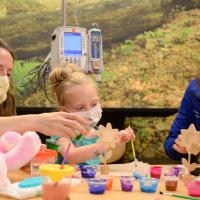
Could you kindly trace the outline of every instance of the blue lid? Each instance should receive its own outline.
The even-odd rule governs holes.
[[[25,179],[19,182],[19,187],[22,188],[26,188],[35,187],[41,185],[42,185],[42,177],[40,176],[35,176],[37,177],[33,177]]]

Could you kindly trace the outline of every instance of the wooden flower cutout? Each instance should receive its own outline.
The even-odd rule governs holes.
[[[196,129],[194,125],[195,124],[191,124],[188,129],[181,129],[182,138],[181,143],[180,145],[186,148],[186,149],[188,153],[188,154],[192,154],[197,155],[200,151],[200,132],[198,131],[196,131]]]
[[[107,149],[108,150],[101,155],[99,155],[99,158],[100,160],[103,164],[100,169],[102,175],[103,174],[108,174],[109,172],[109,166],[107,165],[107,161],[112,155],[112,148],[115,148],[116,144],[117,140],[118,142],[118,137],[117,135],[119,131],[117,130],[119,129],[113,129],[111,124],[109,123],[108,122],[105,128],[103,125],[101,125],[99,126],[99,130],[96,131],[96,133],[99,137],[97,141],[97,143],[100,143],[104,145],[105,149]]]
[[[110,170],[108,164],[107,166],[107,161],[112,155],[112,150],[110,150],[106,152],[101,155],[99,155],[99,160],[104,164],[100,167],[100,171],[102,175],[104,175],[109,174]]]
[[[106,159],[107,161],[110,157],[111,159],[112,153],[112,151],[110,150],[104,153],[104,154],[99,156],[100,161],[103,163],[104,163]]]
[[[195,124],[191,124],[188,129],[181,129],[181,133],[182,137],[180,144],[181,146],[185,147],[188,154],[188,160],[187,160],[184,158],[182,158],[182,164],[188,169],[188,173],[189,175],[191,171],[195,170],[197,166],[196,163],[192,163],[191,165],[191,154],[197,155],[200,151],[200,132],[196,130],[196,129],[194,125]]]
[[[112,129],[112,125],[109,123],[108,122],[105,128],[103,125],[101,125],[99,126],[99,130],[96,131],[96,133],[99,137],[99,140],[98,138],[97,143],[101,143],[107,148],[115,148],[117,140],[118,140],[117,133],[119,132],[118,129]]]

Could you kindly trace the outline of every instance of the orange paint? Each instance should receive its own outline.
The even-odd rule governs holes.
[[[112,190],[113,180],[113,176],[111,175],[104,175],[100,178],[103,178],[107,180],[106,185],[106,190]]]

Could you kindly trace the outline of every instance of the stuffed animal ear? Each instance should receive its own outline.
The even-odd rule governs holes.
[[[7,176],[7,167],[5,162],[2,156],[0,154],[0,164],[1,168],[0,173],[0,187],[7,186],[10,184],[10,181]]]
[[[12,149],[19,141],[21,138],[23,136],[18,133],[13,131],[8,131],[4,133],[0,138],[0,151],[1,153],[5,153]]]
[[[18,141],[17,145],[13,147],[10,151],[4,154],[2,154],[2,156],[4,159],[7,166],[7,169],[8,171],[21,168],[23,166],[29,162],[38,152],[41,146],[41,142],[39,136],[34,132],[28,132],[24,133],[19,141]]]

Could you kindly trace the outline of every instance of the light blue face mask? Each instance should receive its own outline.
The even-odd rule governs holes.
[[[75,112],[73,113],[77,114],[82,117],[86,119],[91,121],[90,127],[93,127],[97,125],[97,124],[100,120],[102,116],[102,110],[100,104],[98,104],[98,105],[94,107],[91,110],[87,111]]]

